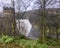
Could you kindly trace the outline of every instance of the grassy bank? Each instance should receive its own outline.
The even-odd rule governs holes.
[[[0,48],[51,48],[55,47],[51,45],[51,44],[55,44],[56,42],[51,41],[47,41],[45,44],[41,44],[40,41],[41,40],[36,39],[38,40],[32,40],[22,39],[16,38],[9,36],[3,36],[1,37],[0,38]],[[57,47],[56,45],[57,48],[60,48],[60,46]]]

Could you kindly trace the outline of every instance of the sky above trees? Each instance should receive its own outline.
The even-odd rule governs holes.
[[[23,1],[25,6],[28,6],[28,8],[26,10],[38,9],[39,8],[39,4],[35,3],[38,2],[38,0],[22,0]],[[0,11],[2,11],[4,9],[1,7],[6,6],[6,7],[11,7],[12,4],[11,4],[11,0],[0,0]],[[56,1],[56,3],[52,5],[49,5],[46,8],[59,8],[59,0],[52,0],[52,4],[53,2]],[[20,4],[21,4],[21,11],[24,10],[24,8],[22,4],[22,2]],[[16,11],[17,11],[17,0],[15,0]],[[29,5],[29,6],[28,5]]]

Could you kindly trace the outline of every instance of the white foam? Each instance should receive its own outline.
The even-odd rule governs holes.
[[[29,36],[29,34],[31,30],[32,26],[28,19],[20,19],[19,21],[17,20],[16,19],[17,27],[22,35],[27,36]],[[19,28],[19,24],[20,24],[20,30]],[[19,22],[20,22],[20,23],[19,23]]]

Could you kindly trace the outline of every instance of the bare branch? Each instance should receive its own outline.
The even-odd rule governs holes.
[[[50,3],[52,2],[52,0],[48,0],[48,1],[46,1],[46,4],[45,7],[51,4]],[[49,2],[47,3],[47,2]]]

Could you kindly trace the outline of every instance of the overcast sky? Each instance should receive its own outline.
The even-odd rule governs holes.
[[[39,7],[39,5],[34,3],[38,1],[36,0],[23,0],[26,7],[29,3],[30,5],[27,9],[27,10],[38,9]],[[2,9],[3,5],[9,7],[11,6],[11,0],[0,0],[0,11],[4,10]],[[59,3],[57,3],[59,0],[56,0],[56,2],[55,4],[51,5],[49,5],[45,8],[58,8],[59,7]],[[21,7],[21,10],[24,10],[23,6],[22,8],[23,4]],[[52,4],[53,3],[55,0],[52,0]],[[16,6],[17,6],[16,1],[16,0],[15,1]],[[16,8],[16,10],[17,10],[17,9]]]

